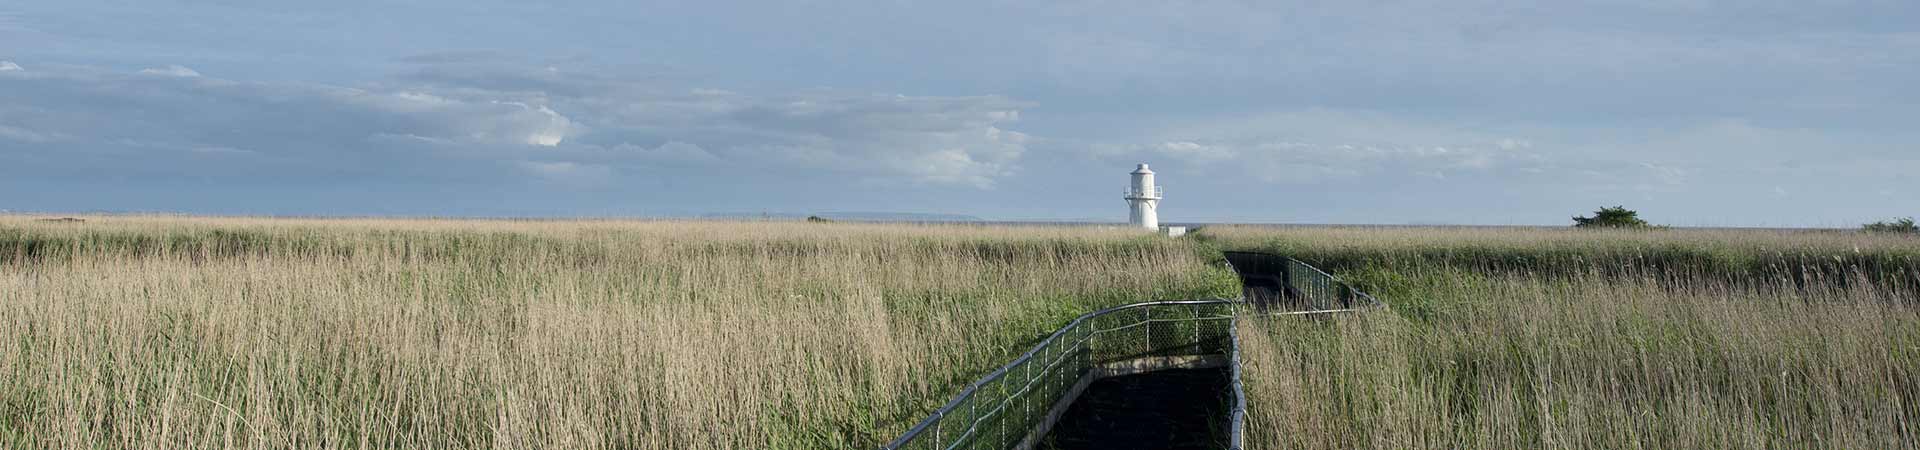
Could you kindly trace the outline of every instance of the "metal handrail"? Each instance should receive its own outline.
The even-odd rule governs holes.
[[[1314,300],[1336,300],[1340,302],[1338,308],[1323,308],[1315,312],[1344,312],[1388,307],[1384,302],[1313,265],[1290,257],[1261,252],[1227,251],[1225,254],[1230,261],[1239,260],[1232,267],[1236,274],[1245,279],[1265,278],[1279,283],[1285,288],[1296,290],[1298,295]],[[1243,273],[1239,264],[1246,264],[1263,273]]]
[[[1048,349],[1069,332],[1095,318],[1118,312],[1153,307],[1192,305],[1232,305],[1239,301],[1231,299],[1207,300],[1165,301],[1130,304],[1108,308],[1079,316],[1044,339],[1022,355],[976,381],[947,403],[898,438],[887,444],[883,449],[896,449],[903,448],[935,426],[942,424],[941,420],[972,398],[985,386],[1004,377],[1012,369],[1030,361],[1044,349]],[[981,421],[979,417],[975,417],[975,422],[968,424],[969,430],[954,438],[953,444],[957,445],[973,435]],[[1084,344],[1092,339],[1092,332],[1089,336],[1074,342],[1075,346]],[[1034,385],[1030,379],[1016,394],[1024,392]],[[989,416],[1005,408],[1003,404],[988,412]],[[1044,370],[1049,370],[1058,365],[1060,361],[1055,361]],[[1166,321],[1164,319],[1148,319],[1142,322]],[[1123,327],[1095,331],[1106,332],[1118,330]],[[1228,316],[1214,320],[1232,318]]]
[[[1017,400],[1027,408],[1014,418],[1026,421],[1015,425],[1022,436],[1041,433],[1051,423],[1050,418],[1033,417],[1033,399],[1026,396],[1034,389],[1055,378],[1060,367],[1083,356],[1088,358],[1074,375],[1082,383],[1095,375],[1084,372],[1105,361],[1093,361],[1094,339],[1145,326],[1147,351],[1131,354],[1109,355],[1114,361],[1194,346],[1203,349],[1221,332],[1215,329],[1203,339],[1200,322],[1226,320],[1226,364],[1230,365],[1235,401],[1231,415],[1230,446],[1238,450],[1242,442],[1246,403],[1241,377],[1236,316],[1242,312],[1247,299],[1243,296],[1232,299],[1146,302],[1112,307],[1081,315],[1049,335],[1017,358],[978,379],[930,415],[885,446],[884,450],[915,448],[951,450],[982,436],[983,427],[990,424],[999,426],[1002,445],[1008,442],[1004,412]],[[1336,296],[1340,307],[1327,309],[1254,313],[1265,316],[1337,314],[1384,308],[1386,304],[1320,269],[1294,259],[1267,254],[1255,254],[1276,259],[1289,286],[1299,291],[1296,295],[1318,302]],[[947,424],[946,420],[964,406],[975,408],[983,406],[973,401],[987,388],[1004,379],[1016,369],[1024,369],[1025,383],[1016,387],[1000,384],[998,393],[1005,394],[983,414],[976,409],[969,409],[962,424]],[[1154,323],[1195,323],[1191,343],[1154,349]],[[1145,314],[1136,322],[1088,331],[1083,330],[1095,320],[1112,314],[1145,308]],[[1189,306],[1190,318],[1154,318],[1155,308]],[[1202,306],[1231,305],[1228,315],[1202,316]],[[1061,391],[1045,401],[1044,408],[1069,401],[1074,391]],[[966,427],[950,439],[942,440],[947,425]],[[1029,363],[1044,355],[1053,358],[1038,368]],[[1085,333],[1063,347],[1066,336]],[[1306,289],[1290,285],[1308,282]],[[1294,274],[1300,266],[1308,270]],[[1206,354],[1219,354],[1218,349]],[[921,441],[931,436],[932,442]]]
[[[1297,267],[1304,267],[1323,280],[1329,280],[1340,287],[1343,291],[1363,300],[1363,306],[1354,307],[1351,301],[1345,302],[1343,309],[1298,311],[1268,312],[1256,313],[1261,316],[1318,315],[1357,312],[1378,309],[1390,309],[1389,305],[1367,293],[1353,287],[1342,280],[1314,266],[1290,257],[1254,252],[1225,252],[1231,254],[1254,255],[1271,258],[1277,258],[1283,262],[1283,276],[1290,280],[1296,278],[1290,271]],[[1230,328],[1235,339],[1230,351],[1231,380],[1235,401],[1230,417],[1228,450],[1244,450],[1245,422],[1247,403],[1243,381],[1241,360],[1238,336],[1238,320]],[[1239,268],[1234,267],[1236,274],[1244,277],[1249,274],[1240,273]]]
[[[1241,354],[1238,343],[1238,321],[1236,320],[1230,328],[1232,334],[1235,338],[1234,344],[1231,348],[1230,361],[1231,372],[1230,376],[1234,398],[1234,405],[1230,415],[1228,450],[1244,450],[1244,427],[1247,403],[1242,377]]]

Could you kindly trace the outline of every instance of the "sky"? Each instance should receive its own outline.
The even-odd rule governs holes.
[[[1125,188],[1134,163],[1151,163],[1165,188],[1162,221],[1414,224],[1559,224],[1603,206],[1626,205],[1656,223],[1684,226],[1845,227],[1920,211],[1920,1],[1878,1],[1218,1],[724,2],[417,0],[403,2],[234,0],[0,1],[0,211],[128,211],[255,215],[634,216],[871,211],[962,214],[1001,220],[1126,220]]]

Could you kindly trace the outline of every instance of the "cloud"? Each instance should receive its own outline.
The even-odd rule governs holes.
[[[1189,141],[1171,141],[1161,143],[1156,150],[1161,154],[1178,159],[1188,159],[1206,162],[1226,160],[1237,157],[1238,153],[1228,146],[1214,145],[1207,145]]]
[[[631,89],[628,96],[563,98],[558,103],[585,109],[596,134],[582,139],[608,148],[649,149],[631,153],[649,160],[708,164],[758,170],[807,169],[871,179],[986,188],[1016,171],[1029,139],[1026,134],[1004,128],[1027,104],[1000,97],[917,97],[834,91],[816,91],[770,96],[756,96],[716,90],[641,93]]]
[[[479,179],[517,173],[543,178],[591,178],[613,183],[623,175],[666,167],[695,168],[718,173],[808,170],[860,179],[985,188],[1016,171],[1029,137],[1006,128],[1028,104],[1000,97],[924,97],[821,90],[754,96],[725,90],[660,87],[648,81],[536,69],[482,69],[451,78],[408,78],[360,86],[245,81],[204,77],[185,67],[172,66],[128,76],[83,66],[47,71],[0,88],[0,139],[46,142],[58,137],[78,137],[60,147],[0,147],[0,158],[21,161],[14,170],[29,174],[29,166],[106,176],[117,167],[130,172],[114,176],[163,175],[323,178],[348,173],[377,178],[428,176]]]
[[[507,179],[501,165],[557,145],[583,131],[558,109],[516,98],[489,99],[484,96],[449,96],[423,90],[349,87],[294,83],[251,82],[186,75],[181,69],[127,75],[86,67],[59,67],[0,84],[0,139],[26,140],[44,145],[0,147],[0,171],[15,176],[140,180],[187,177],[210,179],[306,180]]]
[[[32,130],[0,124],[0,139],[9,139],[32,143],[42,143],[54,141],[65,137],[60,135],[43,133]]]
[[[574,127],[570,120],[545,106],[538,106],[536,111],[547,117],[547,126],[529,133],[526,140],[528,144],[550,147],[557,146]],[[523,109],[528,106],[522,104]]]
[[[140,70],[139,74],[178,77],[201,77],[200,73],[192,69],[178,65],[170,65],[163,68],[151,68]]]
[[[716,2],[676,6],[608,2],[592,8],[534,8],[511,2],[432,0],[380,6],[380,21],[353,7],[236,7],[234,2],[14,3],[0,9],[0,58],[18,62],[0,77],[0,183],[51,173],[87,174],[137,184],[156,177],[237,178],[438,182],[449,177],[503,183],[549,178],[521,162],[599,167],[609,183],[761,199],[779,193],[863,203],[911,197],[916,204],[959,204],[977,188],[1039,193],[1030,202],[972,202],[972,211],[1020,209],[1031,215],[1097,213],[1090,196],[1065,188],[1113,182],[1088,164],[1154,163],[1180,184],[1219,181],[1210,193],[1182,185],[1169,217],[1203,195],[1286,194],[1306,186],[1351,205],[1348,220],[1398,220],[1406,207],[1467,209],[1480,198],[1533,198],[1532,211],[1557,222],[1571,190],[1600,190],[1580,202],[1652,190],[1709,216],[1715,206],[1743,218],[1780,208],[1727,206],[1790,178],[1795,196],[1841,198],[1806,208],[1884,209],[1888,203],[1850,200],[1844,191],[1873,193],[1916,181],[1914,114],[1920,94],[1912,75],[1920,64],[1920,2],[1846,0],[1824,3],[1571,0],[1531,9],[1491,0],[1362,2],[1097,2],[875,3],[837,11],[798,5],[740,8]],[[522,31],[437,38],[420,34],[421,26]],[[885,195],[834,187],[888,185]],[[61,61],[95,61],[103,67],[61,67]],[[1239,206],[1215,204],[1218,214],[1236,214]],[[411,49],[457,49],[406,57]],[[473,12],[448,16],[450,4]]]
[[[1190,123],[1177,123],[1146,133],[1152,144],[1095,144],[1086,149],[1095,157],[1105,160],[1165,160],[1210,173],[1223,173],[1270,183],[1314,183],[1353,178],[1419,176],[1444,180],[1451,173],[1533,170],[1547,161],[1534,147],[1530,139],[1486,131],[1472,131],[1375,113],[1314,109],[1206,119]]]
[[[598,187],[609,183],[614,177],[614,169],[604,165],[563,161],[519,161],[514,164],[542,181],[569,187]]]
[[[452,51],[441,51],[416,54],[398,58],[398,62],[417,64],[445,64],[498,61],[509,58],[509,55],[496,51],[484,50],[456,50]]]
[[[672,141],[650,148],[629,143],[623,143],[611,149],[613,153],[618,154],[620,158],[630,158],[642,161],[670,164],[681,164],[704,165],[723,163],[720,158],[696,145],[677,141]]]
[[[25,71],[22,67],[12,61],[0,60],[0,72],[21,71]]]
[[[996,96],[915,96],[847,90],[819,89],[766,93],[676,85],[655,80],[653,72],[594,71],[592,66],[573,62],[527,63],[489,54],[459,54],[410,58],[414,65],[398,79],[403,84],[451,98],[484,98],[543,104],[567,118],[553,127],[570,130],[559,152],[583,151],[582,158],[629,158],[613,166],[668,164],[678,167],[706,166],[746,170],[812,170],[866,181],[988,188],[1017,172],[1031,137],[1009,128],[1032,103]]]
[[[0,11],[0,32],[29,30],[29,28],[23,25],[17,13],[5,11]]]
[[[1678,185],[1685,184],[1692,170],[1686,168],[1670,166],[1649,162],[1642,162],[1638,165],[1643,168],[1661,182],[1668,185]]]

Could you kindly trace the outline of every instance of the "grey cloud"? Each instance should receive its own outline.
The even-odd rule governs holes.
[[[621,172],[661,167],[691,167],[714,171],[816,170],[862,177],[981,187],[1013,172],[1025,148],[1026,135],[1000,127],[1017,119],[1022,103],[998,97],[914,97],[821,91],[762,97],[715,90],[668,89],[634,81],[547,72],[547,76],[481,74],[433,83],[385,83],[363,87],[247,82],[200,76],[190,68],[171,66],[128,75],[81,66],[60,71],[0,71],[0,138],[23,143],[0,148],[0,157],[20,161],[15,170],[47,169],[112,173],[117,166],[135,173],[189,173],[200,177],[242,172],[248,176],[328,176],[346,171],[368,176],[487,177],[504,170],[550,178],[579,177],[615,182]],[[475,173],[428,169],[443,164]],[[124,164],[103,164],[104,157]]]
[[[0,121],[13,137],[42,137],[0,146],[0,157],[15,162],[2,170],[17,176],[53,176],[92,179],[207,177],[218,179],[323,180],[336,177],[365,178],[487,179],[500,171],[501,162],[483,158],[488,155],[526,153],[559,141],[574,131],[566,118],[542,106],[502,101],[469,101],[403,91],[376,91],[320,85],[244,82],[215,78],[186,76],[176,69],[163,74],[118,74],[85,67],[0,74]]]
[[[734,140],[716,149],[736,157],[769,157],[803,167],[900,174],[920,181],[990,187],[994,179],[1011,174],[1026,148],[1027,135],[999,127],[1015,120],[1024,104],[999,97],[935,98],[827,93],[814,93],[764,101],[730,102],[713,116],[695,116],[700,119],[712,119],[730,135],[722,140]]]
[[[14,31],[19,30],[26,30],[27,28],[19,17],[20,14],[6,11],[0,11],[0,32]]]
[[[422,58],[402,79],[456,97],[510,97],[546,103],[576,119],[579,126],[592,130],[579,138],[581,156],[615,166],[654,165],[721,167],[743,170],[817,170],[871,179],[986,188],[1018,170],[1018,162],[1026,150],[1027,134],[1003,128],[1032,104],[997,96],[957,97],[927,97],[816,89],[773,95],[754,95],[713,88],[674,86],[660,81],[644,68],[637,74],[619,75],[593,72],[591,62],[568,61],[545,65],[529,65],[482,55]]]
[[[246,192],[273,181],[367,182],[382,200],[391,184],[418,182],[409,192],[435,192],[456,181],[507,186],[472,203],[512,198],[562,214],[627,203],[637,193],[676,192],[695,208],[757,209],[809,202],[841,208],[961,208],[965,214],[1119,218],[1110,189],[1133,162],[1153,162],[1179,197],[1166,203],[1166,216],[1339,221],[1561,222],[1576,209],[1621,202],[1710,220],[1806,223],[1809,217],[1872,217],[1914,207],[1902,196],[1861,200],[1847,193],[1911,193],[1920,139],[1910,122],[1920,101],[1920,2],[1878,0],[1803,2],[1572,0],[1530,5],[1500,0],[1345,2],[855,2],[840,5],[716,2],[599,2],[584,8],[554,8],[526,2],[429,0],[404,4],[73,0],[0,6],[1,59],[0,91],[0,189],[21,185],[30,195],[0,195],[0,199],[49,198],[54,174],[94,175],[77,192],[123,177],[127,192],[171,192],[148,178],[203,177],[214,187]],[[1304,192],[1321,202],[1250,211],[1238,197]],[[1747,199],[1777,187],[1808,201],[1791,211]],[[194,79],[135,74],[178,64],[205,75]],[[976,202],[986,188],[1023,194],[1018,201]],[[267,183],[221,182],[248,176]]]
[[[1725,225],[1708,217],[1752,217],[1781,189],[1800,199],[1825,196],[1833,201],[1795,206],[1838,217],[1876,208],[1900,208],[1900,202],[1857,203],[1849,192],[1903,192],[1920,166],[1914,152],[1920,133],[1766,126],[1743,119],[1709,118],[1642,125],[1572,124],[1434,118],[1419,115],[1311,109],[1172,123],[1162,128],[1144,130],[1130,141],[1087,144],[1085,156],[1108,165],[1145,160],[1168,174],[1162,182],[1190,184],[1180,191],[1206,190],[1221,196],[1263,192],[1289,202],[1300,202],[1299,191],[1403,206],[1407,213],[1472,218],[1471,211],[1450,211],[1425,204],[1473,205],[1497,211],[1524,205],[1528,208],[1594,207],[1586,203],[1632,203],[1667,215],[1693,218],[1687,224]],[[1538,219],[1549,224],[1560,216],[1541,214]],[[1490,199],[1488,204],[1459,198]]]
[[[1103,160],[1148,159],[1174,160],[1211,173],[1231,173],[1251,182],[1305,184],[1361,178],[1417,176],[1446,179],[1450,174],[1535,170],[1551,162],[1548,155],[1539,151],[1528,136],[1443,124],[1377,113],[1313,109],[1193,121],[1146,132],[1140,143],[1108,143],[1089,146],[1090,155]]]
[[[510,56],[502,52],[490,50],[450,50],[421,53],[397,58],[397,61],[405,63],[435,65],[439,64],[462,63],[490,62],[508,59]]]
[[[697,145],[676,141],[672,141],[650,148],[628,143],[620,144],[610,150],[620,153],[622,158],[634,158],[640,160],[668,164],[676,163],[693,165],[714,164],[723,162],[718,157]]]
[[[1680,8],[1666,2],[1575,1],[1526,6],[1505,2],[1396,1],[1301,4],[1296,2],[1124,4],[1120,2],[1051,3],[1061,16],[1084,18],[1084,27],[1038,29],[1031,38],[1043,49],[1034,62],[1068,92],[1145,97],[1156,103],[1203,110],[1230,105],[1311,105],[1357,109],[1446,111],[1515,120],[1548,115],[1584,121],[1662,120],[1702,115],[1744,115],[1775,120],[1884,121],[1885,113],[1920,94],[1906,79],[1920,62],[1920,27],[1913,20],[1920,7],[1900,2],[1836,2],[1815,7],[1791,3],[1767,4],[1708,2]]]
[[[1498,169],[1516,169],[1515,165],[1537,162],[1540,156],[1520,149],[1501,148],[1496,141],[1465,147],[1436,145],[1426,146],[1382,146],[1334,142],[1320,143],[1275,140],[1271,141],[1171,141],[1144,146],[1146,152],[1134,154],[1136,158],[1163,158],[1179,160],[1217,172],[1238,173],[1251,180],[1273,183],[1307,184],[1367,177],[1391,177],[1412,175],[1443,178],[1450,174],[1492,171]]]

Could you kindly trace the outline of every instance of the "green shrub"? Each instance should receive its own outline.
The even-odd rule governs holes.
[[[1575,227],[1582,228],[1646,228],[1651,227],[1649,223],[1639,218],[1637,211],[1627,209],[1622,206],[1598,209],[1592,217],[1574,217]]]
[[[1899,233],[1920,234],[1920,226],[1917,226],[1914,218],[1909,217],[1887,221],[1876,222],[1863,225],[1862,229],[1867,232],[1884,233]]]

